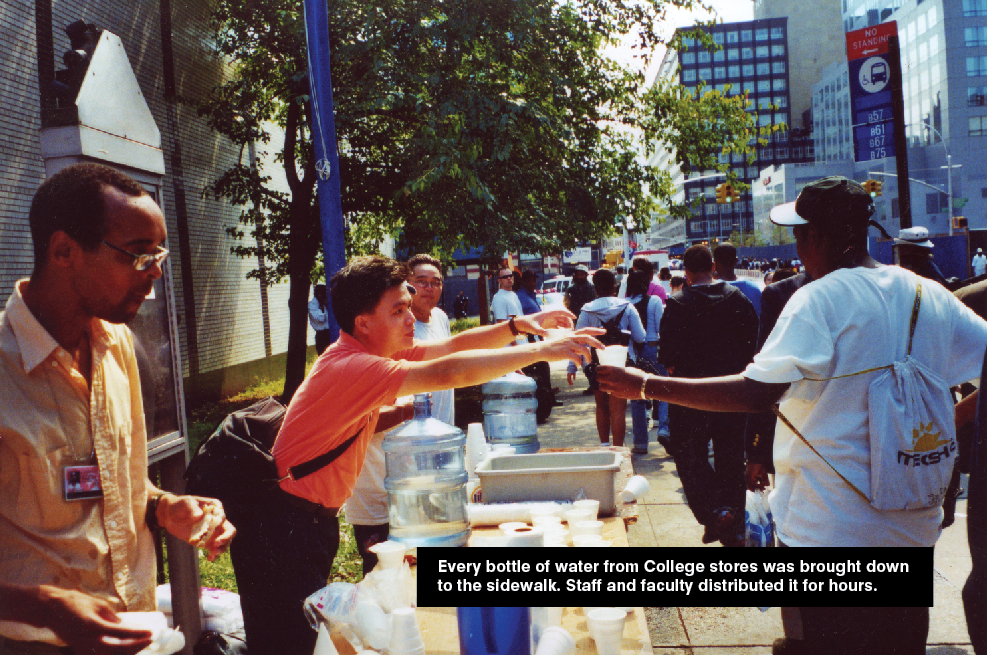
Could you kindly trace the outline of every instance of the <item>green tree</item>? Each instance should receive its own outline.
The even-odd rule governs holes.
[[[673,85],[648,88],[642,74],[619,65],[604,54],[605,47],[630,34],[642,52],[650,52],[661,40],[655,29],[669,7],[701,7],[697,0],[504,0],[342,0],[332,4],[330,36],[343,210],[348,223],[347,254],[374,250],[387,234],[397,238],[399,247],[448,257],[456,247],[482,247],[492,258],[505,251],[557,252],[630,222],[642,229],[660,204],[675,212],[671,176],[643,165],[647,155],[660,148],[674,148],[681,165],[698,171],[716,167],[716,153],[725,148],[748,152],[755,131],[742,96],[727,97],[714,91],[691,96]],[[269,266],[249,274],[270,283],[290,279],[290,330],[284,399],[289,399],[303,378],[308,293],[321,244],[313,170],[303,20],[300,4],[286,0],[217,0],[215,14],[217,53],[229,62],[229,77],[199,107],[212,126],[244,150],[242,161],[223,173],[209,189],[244,208],[233,251],[244,256],[262,256]],[[275,160],[287,171],[288,189],[278,188],[259,157],[246,156],[252,143],[261,150],[272,147],[274,132],[286,134]]]

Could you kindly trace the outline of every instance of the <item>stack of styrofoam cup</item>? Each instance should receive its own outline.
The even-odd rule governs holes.
[[[391,637],[388,649],[390,655],[426,655],[425,646],[416,617],[415,608],[399,608],[392,611],[392,620]]]
[[[566,521],[569,525],[571,531],[573,524],[580,521],[593,520],[592,513],[591,511],[584,509],[575,509],[575,508],[565,512],[564,515]]]
[[[574,500],[573,507],[575,509],[589,510],[591,512],[591,516],[588,520],[597,520],[600,504],[600,500],[590,499],[584,499],[575,501]]]
[[[542,633],[538,643],[535,655],[574,655],[576,647],[575,640],[567,631],[560,627],[550,627],[545,629]]]
[[[579,535],[573,535],[572,540],[573,546],[578,547],[587,547],[601,545],[604,543],[603,536],[591,534],[583,534]]]
[[[380,543],[375,544],[368,549],[376,554],[383,569],[389,569],[399,567],[403,561],[408,546],[398,542],[388,540]]]
[[[587,622],[590,634],[596,644],[598,655],[619,655],[622,645],[626,612],[616,608],[595,608],[587,613]]]
[[[555,504],[543,504],[543,505],[531,507],[530,512],[532,519],[539,516],[556,516],[560,517],[561,515],[562,506]]]
[[[488,457],[489,450],[483,430],[482,423],[472,423],[468,425],[465,450],[465,463],[469,479],[477,478],[475,468]]]
[[[569,535],[569,531],[560,524],[551,524],[538,526],[543,532],[545,536],[545,545],[559,545],[564,546],[568,545]],[[560,543],[553,543],[555,542],[562,542]]]
[[[648,493],[650,489],[650,482],[643,476],[638,475],[631,477],[622,493],[623,502],[632,502]]]
[[[570,531],[573,537],[586,534],[602,536],[602,531],[604,525],[602,521],[594,520],[586,520],[582,521],[579,521],[574,524],[570,523]]]
[[[534,526],[561,525],[561,518],[553,515],[540,515],[532,517],[532,523]]]

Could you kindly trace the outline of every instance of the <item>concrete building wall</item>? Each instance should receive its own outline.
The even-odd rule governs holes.
[[[193,104],[167,101],[161,12],[163,0],[53,0],[52,25],[56,70],[62,68],[61,55],[71,46],[62,28],[80,19],[120,36],[143,94],[161,132],[166,168],[162,194],[172,254],[171,267],[176,294],[184,377],[219,371],[265,358],[263,312],[259,283],[244,276],[258,264],[229,253],[232,242],[225,229],[236,225],[240,210],[204,194],[205,186],[239,157],[239,152],[205,125]],[[32,194],[45,177],[39,150],[40,104],[34,1],[8,0],[0,5],[0,86],[5,102],[0,117],[0,296],[6,298],[17,279],[29,275],[33,264],[27,217]],[[174,71],[177,96],[194,103],[222,80],[226,68],[211,49],[210,2],[175,2],[170,7]],[[272,351],[275,355],[287,349],[287,282],[269,289]],[[178,213],[188,216],[189,248],[184,252],[179,241]],[[185,306],[182,287],[190,283],[195,306]],[[182,279],[183,261],[193,279]],[[191,321],[197,326],[194,333],[188,332]]]

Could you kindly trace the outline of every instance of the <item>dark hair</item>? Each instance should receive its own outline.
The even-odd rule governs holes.
[[[659,272],[658,277],[659,275],[659,280],[666,281],[671,279],[671,273],[669,267],[662,267]]]
[[[715,262],[731,267],[735,267],[737,260],[737,251],[735,246],[729,242],[723,242],[713,250],[713,258]]]
[[[671,277],[670,281],[670,287],[677,288],[683,286],[685,282],[685,277],[678,275]]]
[[[704,245],[694,245],[687,249],[683,257],[683,264],[686,271],[693,273],[708,273],[712,271],[713,267],[713,262],[712,255],[708,247]]]
[[[362,256],[353,258],[347,265],[333,276],[330,282],[330,293],[334,315],[342,330],[353,336],[355,320],[358,315],[374,311],[386,291],[405,283],[408,277],[408,269],[407,265],[382,256]]]
[[[443,269],[441,261],[429,254],[416,254],[409,259],[407,263],[409,274],[413,273],[413,269],[418,266],[425,264],[433,266],[439,270],[440,274],[442,273]]]
[[[772,277],[772,283],[781,281],[790,277],[793,277],[797,273],[791,268],[780,268],[775,270]]]
[[[610,270],[601,268],[593,274],[593,286],[598,297],[604,297],[613,295],[616,285],[616,278],[614,273]]]
[[[634,270],[629,273],[627,280],[626,291],[627,298],[647,295],[652,276],[646,272],[638,270]]]
[[[42,269],[48,253],[51,237],[57,231],[62,231],[88,251],[95,250],[106,233],[104,187],[112,187],[131,197],[137,197],[149,195],[143,186],[132,178],[108,166],[94,163],[81,163],[67,167],[46,180],[35,193],[29,213],[29,221],[34,248],[36,273]]]
[[[651,262],[643,257],[635,257],[632,262],[632,269],[640,271],[652,275],[654,270]]]

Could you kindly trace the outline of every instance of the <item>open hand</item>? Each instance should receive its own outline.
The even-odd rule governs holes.
[[[591,348],[603,348],[602,344],[590,334],[579,332],[569,336],[549,341],[540,342],[540,351],[547,361],[557,361],[567,359],[574,362],[577,366],[581,366],[583,361],[590,361],[591,355]]]
[[[106,601],[76,591],[45,586],[48,605],[51,609],[50,629],[78,655],[134,655],[151,644],[153,635],[150,631],[123,627],[118,616]]]
[[[515,318],[515,325],[521,332],[543,336],[547,335],[546,329],[558,328],[572,329],[576,316],[567,309],[555,309]]]
[[[596,375],[600,390],[618,397],[628,399],[640,399],[642,385],[648,376],[644,371],[634,368],[625,368],[610,366],[598,366]]]
[[[195,496],[166,494],[159,501],[157,512],[159,525],[173,535],[194,546],[206,549],[208,561],[212,561],[226,550],[236,533],[234,526],[226,520],[222,504],[219,500]]]

